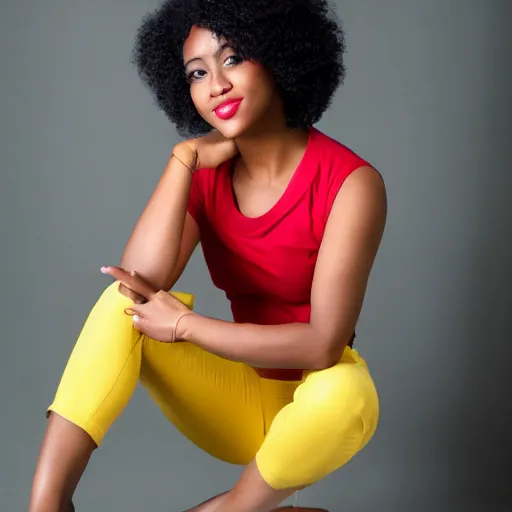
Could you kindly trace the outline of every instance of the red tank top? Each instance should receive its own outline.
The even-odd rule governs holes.
[[[214,285],[225,292],[230,303],[234,321],[270,325],[296,322],[309,323],[311,307],[310,299],[314,270],[326,223],[334,200],[346,177],[357,168],[369,164],[347,147],[310,126],[308,141],[304,155],[280,199],[267,213],[255,218],[246,217],[238,209],[232,185],[233,158],[215,169],[209,168],[198,169],[193,175],[188,210],[198,223],[204,256]]]

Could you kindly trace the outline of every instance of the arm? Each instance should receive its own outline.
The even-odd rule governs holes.
[[[195,168],[195,156],[193,152],[186,150],[178,145],[173,150],[183,162],[171,156],[164,172],[146,207],[138,220],[125,248],[120,265],[123,268],[136,271],[140,276],[157,289],[169,289],[179,276],[199,240],[199,233],[196,223],[187,212],[187,208],[192,174],[190,170]]]
[[[325,230],[316,265],[311,295],[311,318],[308,324],[295,323],[273,326],[263,326],[251,324],[238,324],[195,315],[185,316],[179,323],[178,336],[188,340],[207,350],[227,359],[243,362],[258,367],[319,369],[331,366],[338,361],[354,330],[361,311],[368,280],[384,231],[387,213],[387,198],[384,183],[381,176],[374,168],[364,166],[349,175],[340,189],[334,202]]]
[[[181,276],[192,254],[200,241],[200,233],[198,225],[195,219],[188,212],[186,215],[182,238],[177,262],[167,286],[162,288],[164,290],[168,290],[173,287]]]

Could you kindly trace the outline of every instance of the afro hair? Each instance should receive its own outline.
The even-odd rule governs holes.
[[[260,63],[273,75],[283,101],[288,127],[293,128],[305,128],[317,122],[329,106],[334,92],[346,77],[343,59],[345,40],[341,25],[326,0],[167,0],[160,8],[144,17],[137,33],[131,60],[144,84],[152,91],[157,103],[182,136],[199,136],[207,133],[213,129],[198,113],[191,99],[188,80],[185,75],[182,52],[184,43],[193,25],[208,29],[218,37],[225,39],[242,58]]]

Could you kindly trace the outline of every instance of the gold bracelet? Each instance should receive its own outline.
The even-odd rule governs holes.
[[[191,173],[192,174],[195,172],[181,160],[176,154],[172,153],[171,157],[172,156],[173,156],[185,166]]]
[[[182,313],[181,313],[176,320],[174,326],[172,330],[172,334],[171,343],[174,343],[176,340],[176,334],[179,321],[185,316],[196,314],[192,311],[186,311]]]

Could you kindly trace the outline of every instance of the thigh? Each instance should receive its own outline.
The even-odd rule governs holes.
[[[376,429],[379,412],[378,396],[374,384],[367,367],[356,351],[347,347],[339,364],[327,369],[309,372],[295,392],[292,402],[279,411],[275,417],[269,432],[256,457],[258,468],[262,476],[269,485],[277,489],[306,486],[314,483],[345,464],[366,445]]]
[[[258,376],[253,369],[244,364],[226,360],[208,352],[191,343],[183,342],[168,344],[145,338],[143,342],[141,372],[140,377],[143,385],[166,416],[176,427],[179,431],[199,447],[213,456],[234,464],[246,464],[253,459],[263,440],[264,434],[264,425]]]

